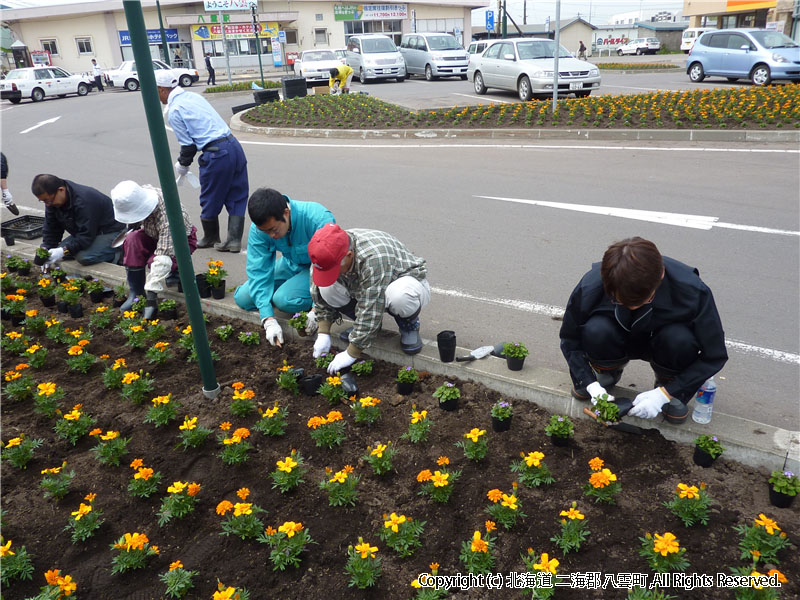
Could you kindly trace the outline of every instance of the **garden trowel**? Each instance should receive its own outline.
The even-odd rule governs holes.
[[[591,408],[587,407],[583,409],[584,413],[593,418],[599,423],[617,431],[636,434],[642,434],[642,429],[637,426],[619,421],[615,423],[607,424],[600,421],[598,417]],[[615,399],[615,401],[619,408],[619,417],[620,419],[629,412],[633,405],[632,399],[628,398],[619,397]]]
[[[483,358],[491,354],[494,349],[494,346],[490,346],[482,346],[470,352],[469,356],[464,356],[456,357],[456,361],[461,362],[465,362]]]

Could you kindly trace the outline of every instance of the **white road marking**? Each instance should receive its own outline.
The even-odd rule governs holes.
[[[387,149],[450,148],[508,149],[567,150],[637,151],[672,152],[715,152],[800,154],[800,150],[794,149],[763,149],[741,148],[664,147],[630,146],[583,145],[563,145],[519,143],[515,144],[484,144],[447,142],[413,143],[404,144],[398,143],[383,144],[379,143],[344,143],[251,141],[240,140],[240,144],[287,147],[313,147],[338,149],[347,148]]]
[[[506,104],[511,104],[515,102],[510,101],[505,101],[492,98],[487,98],[484,96],[474,95],[459,93],[453,93],[453,95],[461,96],[471,98],[479,99],[483,100],[487,100],[491,102],[494,102]]]
[[[491,305],[503,307],[553,318],[562,318],[565,311],[563,307],[535,302],[514,299],[481,297],[470,293],[455,289],[447,289],[432,287],[431,291],[436,294],[449,297],[453,297]],[[756,346],[739,340],[728,339],[725,346],[733,351],[787,364],[800,364],[800,354]]]
[[[4,112],[10,110],[11,110],[16,107],[11,106],[13,107],[9,107],[1,109],[0,108],[0,112]]]
[[[745,225],[718,222],[718,217],[662,212],[602,206],[586,205],[490,196],[473,196],[475,197],[524,204],[576,211],[581,212],[651,222],[668,225],[707,230],[717,227],[772,234],[800,236],[800,231],[793,231]]]
[[[53,123],[60,119],[62,117],[58,116],[56,117],[42,121],[33,126],[26,129],[20,132],[20,134],[24,134],[34,130],[44,125],[48,124]]]

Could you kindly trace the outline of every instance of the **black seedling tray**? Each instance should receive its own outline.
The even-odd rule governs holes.
[[[16,239],[33,239],[38,237],[42,237],[44,221],[44,217],[26,215],[24,216],[0,223],[3,237],[12,237]]]

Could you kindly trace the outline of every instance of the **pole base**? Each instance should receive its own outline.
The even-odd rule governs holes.
[[[202,390],[203,395],[210,400],[214,399],[220,394],[221,388],[219,384],[217,384],[216,388],[212,390],[206,390],[204,387]]]

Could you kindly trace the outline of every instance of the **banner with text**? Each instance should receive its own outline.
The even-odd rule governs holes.
[[[334,4],[334,13],[336,21],[353,21],[355,20],[368,21],[393,19],[396,20],[408,18],[408,9],[406,4],[379,4],[367,5],[345,4]]]
[[[148,29],[147,32],[148,44],[158,44],[162,43],[161,33],[160,29]],[[121,46],[131,46],[131,41],[130,34],[128,30],[119,30],[118,32]],[[165,29],[165,32],[168,42],[179,42],[178,30],[173,28],[174,29]]]
[[[206,12],[216,12],[230,10],[249,10],[253,7],[258,8],[258,4],[257,0],[204,0],[204,8]]]
[[[205,25],[191,25],[192,39],[198,41],[223,40],[222,24],[209,24]],[[239,24],[225,24],[225,35],[227,39],[245,39],[254,37],[253,23],[241,23]],[[259,28],[259,36],[270,37],[277,37],[279,25],[277,22],[263,22],[258,24]]]

